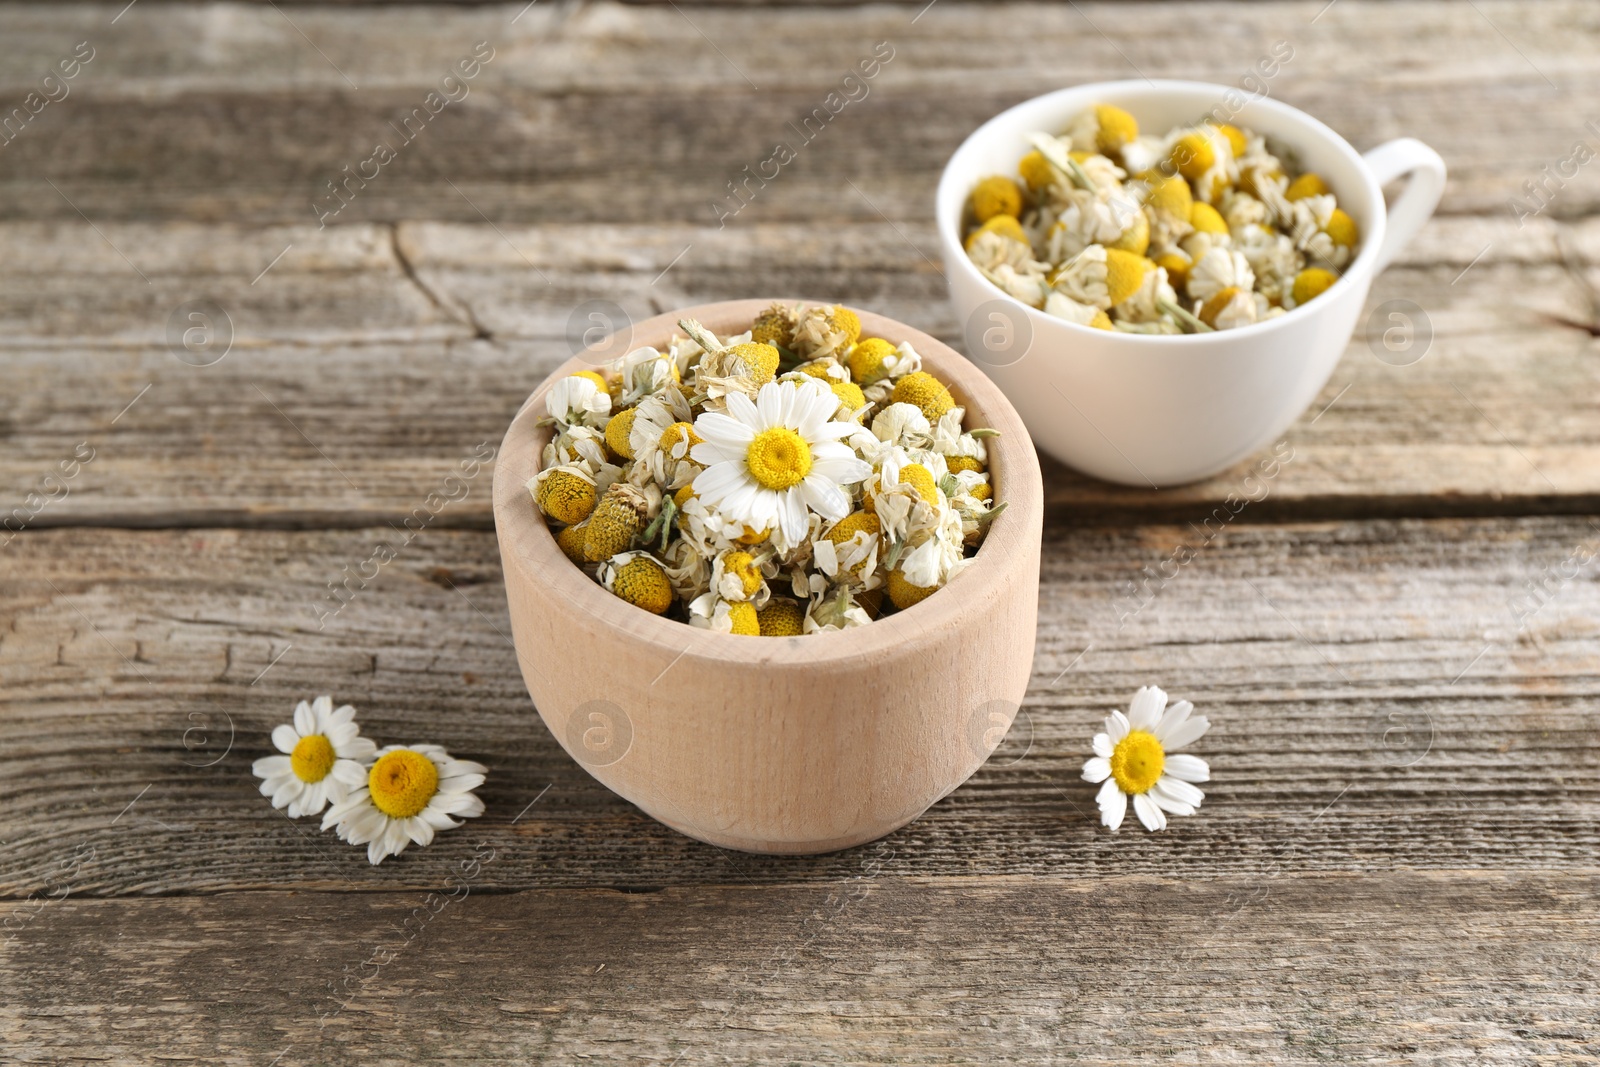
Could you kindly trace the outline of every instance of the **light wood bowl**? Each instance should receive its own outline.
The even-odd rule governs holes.
[[[580,354],[547,379],[522,407],[504,438],[494,474],[494,507],[514,640],[525,682],[542,719],[563,747],[599,781],[665,825],[716,846],[763,853],[819,853],[866,843],[904,826],[967,779],[1002,740],[1029,683],[1035,639],[1042,512],[1041,475],[1027,430],[1000,391],[974,365],[934,338],[886,318],[861,311],[864,335],[910,342],[968,412],[967,426],[991,426],[1002,433],[988,442],[995,499],[1006,502],[970,567],[949,586],[911,608],[848,631],[777,639],[716,633],[652,615],[611,595],[564,557],[527,491],[550,431],[537,426],[551,383],[599,361]],[[709,303],[634,325],[628,350],[648,344],[663,348],[680,318],[692,317],[719,334],[743,330],[772,300]]]

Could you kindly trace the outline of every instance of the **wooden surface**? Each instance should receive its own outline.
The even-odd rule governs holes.
[[[1589,163],[1521,226],[1507,203],[1584,139],[1600,87],[1600,28],[1592,4],[1489,2],[829,6],[549,4],[414,9],[141,3],[0,6],[0,93],[15,103],[79,40],[97,49],[70,92],[0,152],[0,515],[26,505],[28,529],[0,543],[0,1059],[25,1063],[579,1063],[1574,1063],[1600,1060],[1595,953],[1600,837],[1600,563],[1600,180]],[[485,472],[322,630],[313,609],[335,581],[482,444],[494,445],[530,388],[568,356],[567,317],[582,300],[612,299],[637,321],[684,304],[782,291],[853,302],[962,345],[937,272],[930,200],[942,159],[989,113],[1063,83],[1148,74],[1238,83],[1277,40],[1296,48],[1272,92],[1326,120],[1360,149],[1411,134],[1441,150],[1453,171],[1441,214],[1375,286],[1370,304],[1409,299],[1426,313],[1434,338],[1418,363],[1387,365],[1357,336],[1323,395],[1286,437],[1295,454],[1263,498],[1210,536],[1201,525],[1243,473],[1160,494],[1104,487],[1047,463],[1040,636],[1029,693],[1006,745],[966,786],[884,842],[824,857],[759,858],[699,845],[651,821],[587,776],[537,721],[512,650]],[[352,702],[383,741],[431,740],[490,766],[483,819],[384,866],[267,806],[248,771],[296,700],[322,691]],[[1078,771],[1099,718],[1148,682],[1193,700],[1216,724],[1196,749],[1214,768],[1204,808],[1163,835],[1101,831]],[[498,49],[481,78],[324,230],[309,206],[330,179],[483,39]],[[722,231],[710,203],[881,39],[897,50],[872,87]],[[179,362],[165,340],[174,307],[212,299],[232,318],[234,347],[209,367]],[[83,444],[95,457],[40,507],[24,503]],[[489,854],[462,900],[439,896],[463,859]]]

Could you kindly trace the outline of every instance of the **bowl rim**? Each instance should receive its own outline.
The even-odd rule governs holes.
[[[1061,327],[1103,340],[1112,337],[1133,347],[1168,348],[1224,343],[1242,336],[1263,336],[1305,320],[1306,304],[1273,318],[1235,329],[1205,334],[1152,335],[1101,330],[1045,314],[995,286],[972,263],[961,244],[960,223],[968,189],[955,200],[953,168],[958,160],[987,148],[990,139],[1000,136],[996,127],[1018,111],[1058,100],[1064,108],[1069,100],[1091,95],[1116,98],[1096,101],[1118,103],[1178,95],[1204,95],[1218,98],[1245,90],[1214,83],[1175,79],[1131,79],[1118,81],[1082,83],[1035,96],[994,115],[966,137],[946,163],[935,193],[935,221],[948,269],[958,270],[994,294],[1022,309],[1035,329]],[[1373,224],[1367,227],[1358,254],[1324,295],[1341,296],[1371,272],[1386,231],[1387,207],[1381,189],[1361,155],[1337,132],[1307,112],[1264,95],[1252,95],[1235,113],[1257,107],[1298,123],[1350,162],[1361,177]],[[941,207],[949,201],[958,204],[953,215]]]
[[[555,382],[579,370],[591,370],[609,360],[574,355],[543,380],[520,407],[505,434],[496,459],[492,489],[493,509],[506,579],[542,582],[549,598],[561,600],[611,631],[656,648],[676,661],[693,651],[697,657],[742,660],[755,664],[808,665],[884,655],[944,630],[1003,594],[1010,581],[1009,561],[1037,554],[1043,511],[1042,476],[1032,441],[1021,418],[998,387],[970,361],[934,337],[887,317],[853,307],[861,319],[863,335],[911,342],[925,362],[967,408],[981,412],[980,423],[1001,431],[987,442],[996,500],[1007,502],[970,564],[959,577],[962,597],[932,595],[917,604],[862,627],[776,639],[717,632],[649,613],[611,594],[565,557],[525,485],[540,468],[548,431],[535,425],[543,413],[543,397]],[[818,305],[828,301],[766,298],[713,302],[665,313],[630,327],[629,351],[647,345],[661,346],[672,334],[679,319],[691,316],[720,336],[776,303]],[[609,337],[584,351],[604,350],[611,342]]]

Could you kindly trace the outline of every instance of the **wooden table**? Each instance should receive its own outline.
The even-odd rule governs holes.
[[[1582,2],[965,5],[826,7],[558,4],[400,8],[117,3],[0,6],[0,104],[13,108],[82,40],[94,56],[0,153],[0,486],[16,532],[0,550],[0,1061],[273,1064],[475,1062],[780,1063],[1572,1063],[1600,1057],[1597,696],[1600,692],[1599,163],[1553,182],[1578,141],[1600,149],[1600,23]],[[1049,464],[1040,636],[1025,714],[996,758],[915,824],[875,845],[815,858],[761,858],[701,846],[645,818],[569,760],[533,714],[509,642],[486,470],[332,619],[315,609],[478,446],[494,446],[521,400],[568,352],[568,316],[585,299],[615,300],[634,318],[704,300],[781,294],[853,302],[961,343],[937,265],[931,191],[947,153],[989,114],[1053,86],[1104,78],[1178,76],[1239,84],[1278,41],[1294,49],[1270,91],[1321,116],[1362,150],[1400,134],[1427,139],[1453,168],[1441,213],[1371,294],[1422,308],[1432,337],[1415,363],[1374,358],[1375,318],[1287,439],[1295,453],[1267,495],[1208,536],[1203,523],[1243,474],[1162,492],[1113,489]],[[268,806],[248,771],[296,700],[325,691],[355,704],[380,740],[437,742],[490,766],[484,818],[384,866]],[[1161,835],[1101,830],[1079,769],[1098,719],[1148,682],[1193,700],[1216,724],[1198,748],[1215,770],[1203,811]],[[878,79],[723,228],[712,205],[882,40],[894,50]],[[495,58],[323,228],[314,204],[483,40]],[[192,300],[218,304],[231,325],[178,345]],[[487,856],[463,900],[432,895],[472,855]],[[1543,210],[1513,213],[1526,181],[1545,182]],[[1162,564],[1183,544],[1197,557],[1167,578]]]

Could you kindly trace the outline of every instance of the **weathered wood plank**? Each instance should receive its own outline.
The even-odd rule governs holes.
[[[0,400],[0,514],[30,525],[364,525],[399,520],[480,442],[496,443],[523,397],[569,352],[568,320],[584,300],[610,298],[635,320],[703,300],[782,293],[843,300],[896,317],[965,348],[936,271],[905,243],[937,255],[929,226],[877,222],[832,228],[760,224],[708,235],[691,227],[576,226],[504,227],[419,224],[385,227],[216,228],[192,225],[107,224],[100,235],[72,224],[3,224],[0,239],[18,253],[0,267],[0,351],[8,387]],[[1296,453],[1250,518],[1600,511],[1600,430],[1591,408],[1600,380],[1596,338],[1575,325],[1595,322],[1586,272],[1600,271],[1600,224],[1444,218],[1375,286],[1370,306],[1401,298],[1422,308],[1434,336],[1426,356],[1410,366],[1386,365],[1357,337],[1324,393],[1288,435]],[[1105,486],[1047,464],[1051,505],[1064,514],[1195,520],[1240,485],[1242,469],[1192,487],[1157,493]],[[169,348],[166,334],[176,308],[196,298],[216,301],[230,316],[234,349],[212,366],[220,342],[192,354]],[[85,442],[96,458],[41,507],[29,506],[29,495]],[[446,511],[440,523],[488,528],[488,497],[478,493]],[[1366,329],[1378,336],[1390,324],[1372,319]],[[115,250],[125,249],[148,283]]]
[[[1586,104],[1600,89],[1600,34],[1583,3],[1394,4],[1345,0],[1322,13],[1307,3],[992,5],[942,2],[920,17],[906,6],[750,12],[605,3],[536,5],[514,21],[523,5],[387,11],[381,21],[358,9],[280,11],[259,5],[149,6],[110,24],[121,3],[52,9],[0,6],[0,84],[18,101],[74,42],[88,38],[98,50],[66,99],[50,105],[0,157],[0,211],[13,218],[183,218],[205,221],[306,222],[344,165],[356,166],[480,39],[495,42],[496,56],[460,103],[448,106],[338,218],[338,222],[433,218],[479,222],[479,209],[500,222],[712,220],[726,181],[765,157],[879,40],[896,49],[866,98],[844,110],[747,212],[765,221],[924,219],[940,167],[962,138],[994,112],[1046,89],[1080,81],[1171,76],[1239,84],[1279,40],[1293,44],[1294,57],[1269,83],[1274,95],[1311,109],[1363,150],[1402,133],[1424,137],[1444,154],[1454,172],[1444,210],[1503,213],[1524,182],[1566,157],[1593,117]],[[1567,181],[1549,211],[1567,217],[1593,212],[1600,201],[1594,182]],[[871,203],[845,183],[856,178]]]
[[[0,915],[20,928],[0,960],[0,1033],[17,1062],[145,1063],[153,1056],[232,1064],[357,1062],[592,1063],[1050,1063],[1391,1064],[1578,1063],[1600,1056],[1593,954],[1600,939],[1596,874],[1526,875],[1400,872],[1359,877],[991,879],[908,880],[904,852],[893,846],[864,852],[836,882],[802,887],[691,887],[644,895],[573,889],[481,896],[471,878],[433,895],[230,894],[219,898],[5,904]],[[499,847],[478,868],[482,879],[529,848]]]
[[[1035,680],[1015,737],[973,780],[892,840],[909,875],[1127,873],[1258,874],[1267,869],[1380,871],[1396,867],[1588,868],[1600,843],[1600,746],[1591,707],[1600,690],[1600,584],[1593,580],[1600,530],[1586,519],[1538,520],[1052,529],[1046,538]],[[500,887],[833,879],[859,861],[856,854],[794,859],[737,856],[691,842],[648,820],[588,777],[533,715],[511,645],[492,534],[428,529],[408,544],[385,528],[343,532],[28,531],[0,552],[0,682],[7,696],[0,769],[0,885],[9,896],[27,896],[81,843],[97,852],[73,887],[80,895],[258,888],[393,888],[435,885],[476,836],[508,851],[484,884]],[[364,855],[275,812],[256,793],[248,769],[294,701],[324,691],[355,704],[379,742],[431,740],[490,765],[486,817],[471,829],[369,873]],[[1205,811],[1162,840],[1096,829],[1092,787],[1077,780],[1089,737],[1105,712],[1151,682],[1194,700],[1216,724],[1199,749],[1215,767]],[[327,585],[356,572],[382,540],[399,555],[334,615]]]

